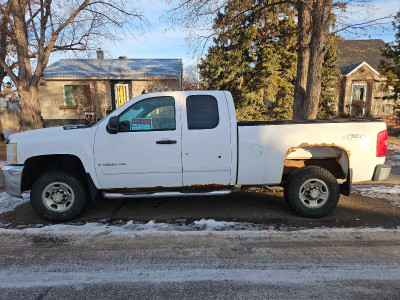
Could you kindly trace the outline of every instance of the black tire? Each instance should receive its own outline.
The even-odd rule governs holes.
[[[57,221],[61,222],[70,220],[78,216],[83,210],[90,197],[89,191],[86,183],[84,179],[76,174],[62,170],[51,170],[53,171],[48,171],[39,176],[32,185],[30,196],[32,208],[40,217],[49,221]],[[52,210],[45,206],[42,200],[42,194],[46,187],[55,182],[64,183],[70,187],[74,195],[74,200],[70,207],[68,207],[66,211],[58,212]]]
[[[311,166],[309,167],[304,167],[291,174],[286,182],[284,192],[285,199],[290,207],[296,211],[300,215],[304,217],[318,218],[328,215],[336,206],[340,197],[340,190],[339,185],[335,177],[327,170],[320,167]],[[325,199],[326,202],[319,207],[313,208],[307,207],[306,205],[300,198],[300,189],[307,181],[312,179],[316,179],[325,183],[328,190],[328,195]],[[303,201],[308,202],[308,200]]]

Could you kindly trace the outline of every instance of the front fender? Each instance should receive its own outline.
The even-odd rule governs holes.
[[[54,128],[49,128],[24,132],[16,134],[10,136],[9,143],[17,143],[17,160],[19,165],[24,165],[28,159],[35,157],[51,155],[69,155],[76,156],[81,161],[86,173],[93,174],[91,175],[96,186],[99,186],[95,175],[94,164],[93,149],[96,127],[83,128],[66,130],[62,127],[52,127]]]

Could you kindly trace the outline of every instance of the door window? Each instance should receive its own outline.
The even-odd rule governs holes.
[[[208,95],[193,95],[186,98],[187,114],[187,122],[189,130],[200,129],[212,129],[217,127],[219,123],[218,103],[216,98],[212,96]]]
[[[353,85],[352,96],[352,101],[350,110],[352,115],[358,116],[362,116],[365,114],[366,98],[367,97],[366,88],[368,86],[360,84],[362,85]]]
[[[173,97],[157,97],[148,99],[137,102],[125,111],[119,116],[119,132],[144,131],[152,131],[175,130],[176,126],[175,113],[175,101]]]

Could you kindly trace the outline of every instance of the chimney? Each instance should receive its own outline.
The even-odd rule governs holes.
[[[127,56],[119,56],[119,59],[122,60],[127,60]]]
[[[98,48],[97,53],[97,59],[104,59],[104,53],[102,49],[100,48]]]

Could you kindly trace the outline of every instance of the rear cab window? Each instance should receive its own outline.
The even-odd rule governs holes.
[[[216,98],[210,95],[191,95],[186,98],[187,121],[187,125],[189,130],[197,130],[212,129],[217,127],[219,123],[219,119],[218,102]]]

